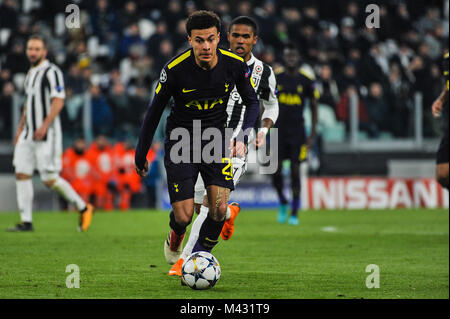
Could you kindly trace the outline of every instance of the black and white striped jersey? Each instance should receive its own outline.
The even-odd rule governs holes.
[[[26,96],[26,123],[25,128],[26,132],[25,139],[32,140],[35,131],[41,127],[45,119],[50,112],[51,106],[51,101],[54,97],[65,99],[65,93],[63,75],[59,67],[45,59],[44,61],[37,66],[30,69],[26,77],[24,85]],[[60,120],[58,115],[53,122],[50,128],[54,128],[57,134],[61,134],[61,127]]]
[[[276,78],[274,72],[270,66],[256,58],[253,55],[247,63],[251,71],[251,77],[255,91],[259,100],[264,107],[264,111],[262,115],[262,119],[269,118],[275,123],[278,116],[278,102],[276,94]],[[246,107],[235,87],[229,97],[227,108],[228,117],[227,122],[227,127],[233,128],[234,132],[238,132],[241,129],[244,117]]]

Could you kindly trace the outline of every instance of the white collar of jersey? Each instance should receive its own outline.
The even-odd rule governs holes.
[[[40,64],[36,66],[31,68],[32,69],[37,69],[35,70],[39,69],[44,68],[48,66],[50,62],[46,59],[45,60],[40,63]]]
[[[256,58],[254,57],[252,53],[251,52],[251,56],[250,59],[246,62],[248,66],[249,66],[255,63]]]

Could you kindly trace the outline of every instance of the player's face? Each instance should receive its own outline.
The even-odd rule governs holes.
[[[214,66],[217,61],[217,47],[220,40],[220,34],[215,26],[207,29],[195,29],[191,31],[191,36],[188,37],[188,40],[193,49],[194,55],[197,63],[203,68],[209,69]]]
[[[300,59],[299,53],[295,50],[291,49],[285,49],[283,57],[284,57],[284,61],[287,68],[295,68],[298,66]]]
[[[41,40],[37,39],[32,39],[28,41],[27,46],[26,52],[28,59],[33,66],[34,66],[40,63],[46,57],[47,51],[45,48],[44,44]]]
[[[230,43],[230,48],[232,52],[242,57],[246,61],[250,60],[251,53],[253,46],[257,43],[258,37],[255,35],[252,27],[247,25],[241,24],[234,24],[231,28],[228,34],[228,40]]]

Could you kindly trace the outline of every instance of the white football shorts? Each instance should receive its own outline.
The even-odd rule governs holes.
[[[48,129],[46,141],[34,141],[29,139],[25,139],[25,129],[22,133],[19,138],[14,150],[13,163],[15,170],[15,174],[20,173],[32,176],[35,170],[37,170],[41,176],[42,180],[46,181],[57,177],[61,171],[62,167],[62,135],[57,133],[55,129],[51,127]]]

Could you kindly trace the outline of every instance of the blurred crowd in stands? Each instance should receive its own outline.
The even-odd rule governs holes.
[[[412,136],[414,92],[423,93],[424,113],[424,137],[440,136],[441,128],[432,118],[430,110],[433,99],[437,97],[442,89],[441,60],[444,51],[448,50],[448,0],[387,0],[383,1],[327,0],[228,1],[218,0],[192,1],[170,0],[88,0],[0,0],[0,137],[11,136],[10,105],[14,92],[23,92],[23,80],[29,66],[24,51],[28,35],[39,32],[48,38],[51,49],[51,59],[61,67],[65,75],[67,97],[63,117],[64,132],[75,138],[81,131],[83,107],[87,91],[92,107],[92,124],[94,136],[103,135],[115,140],[133,139],[137,135],[142,118],[150,100],[154,83],[165,63],[173,56],[188,46],[184,25],[186,16],[198,9],[209,9],[218,13],[223,21],[221,46],[227,48],[226,31],[231,20],[238,15],[250,15],[258,21],[260,28],[259,41],[254,50],[256,56],[276,68],[282,63],[282,47],[289,41],[296,43],[300,49],[303,63],[314,71],[321,96],[320,102],[332,108],[337,120],[349,125],[349,95],[353,92],[358,95],[361,127],[372,138],[378,138],[382,132],[392,137]],[[366,6],[370,3],[380,4],[380,28],[366,28]],[[70,4],[79,5],[81,27],[70,29],[65,27],[66,7]]]

